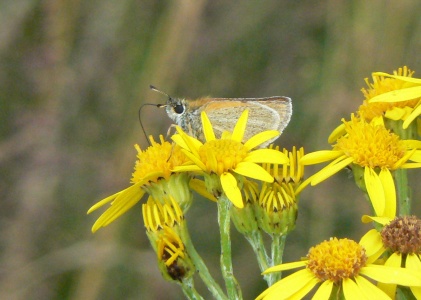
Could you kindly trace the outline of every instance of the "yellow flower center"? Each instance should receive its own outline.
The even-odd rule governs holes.
[[[330,280],[336,283],[346,278],[351,278],[358,275],[360,269],[365,266],[367,258],[364,248],[353,240],[334,238],[328,241],[325,241],[309,250],[308,256],[309,260],[307,266],[307,268],[313,272],[317,278],[318,278],[322,281]]]
[[[208,172],[213,172],[220,175],[227,171],[234,169],[238,163],[242,162],[247,155],[248,151],[242,143],[233,140],[225,139],[219,140],[212,140],[206,143],[199,148],[199,153],[201,161],[205,164]]]
[[[392,133],[381,125],[372,125],[362,120],[353,117],[351,121],[345,123],[344,122],[347,134],[338,139],[337,143],[334,147],[334,150],[341,150],[348,156],[354,158],[354,163],[364,167],[368,166],[372,168],[379,167],[385,167],[391,169],[394,164],[405,155],[405,148],[402,142],[396,134]]]
[[[373,83],[369,83],[368,79],[365,80],[368,87],[367,89],[364,88],[361,90],[365,97],[363,104],[359,108],[359,115],[364,117],[366,120],[370,121],[375,117],[384,115],[385,112],[396,107],[404,108],[402,107],[414,107],[418,103],[419,99],[416,99],[408,101],[387,103],[367,103],[370,99],[378,95],[386,93],[394,90],[398,90],[404,88],[407,83],[401,80],[396,79],[392,78],[386,78],[382,76],[373,76]],[[414,72],[406,67],[400,68],[393,73],[399,76],[412,77]]]
[[[398,252],[404,254],[421,254],[421,220],[414,216],[405,216],[403,217],[398,217],[385,226],[381,232],[383,243],[385,247],[390,248],[394,252]]]
[[[135,145],[136,150],[138,151],[136,164],[135,165],[135,170],[132,176],[131,182],[135,184],[147,177],[149,181],[157,182],[161,178],[168,179],[172,173],[171,170],[176,166],[180,166],[189,159],[183,154],[178,145],[174,145],[164,140],[163,136],[161,134],[160,139],[161,144],[154,141],[153,137],[149,137],[152,145],[143,152],[138,145]]]

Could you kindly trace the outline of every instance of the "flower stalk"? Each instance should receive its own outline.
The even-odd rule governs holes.
[[[273,266],[278,265],[282,263],[286,240],[287,235],[285,234],[276,234],[272,236],[271,251],[272,257],[271,262],[271,266]],[[282,273],[280,272],[275,272],[277,273],[273,273],[269,274],[268,286],[272,286],[273,284],[281,279]]]
[[[214,297],[215,299],[222,300],[226,300],[228,299],[217,282],[214,279],[210,273],[205,263],[197,251],[193,244],[187,229],[186,225],[180,232],[180,236],[183,241],[192,261],[196,268],[200,277]]]
[[[218,200],[218,222],[220,231],[221,245],[221,255],[220,260],[221,266],[221,270],[225,283],[229,299],[242,299],[242,293],[239,284],[234,276],[232,262],[232,253],[230,233],[230,209],[232,204],[230,200],[223,193]]]

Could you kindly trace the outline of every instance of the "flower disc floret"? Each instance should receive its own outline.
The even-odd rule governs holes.
[[[394,252],[398,252],[404,254],[421,254],[421,220],[414,216],[404,216],[402,217],[398,217],[385,226],[381,232],[382,241],[385,246],[389,248]]]
[[[242,143],[232,140],[212,140],[200,147],[198,152],[201,160],[205,165],[208,172],[213,172],[219,175],[230,170],[235,169],[238,163],[242,162],[248,154],[248,150],[244,146]]]
[[[139,146],[136,143],[135,147],[138,153],[137,155],[137,159],[131,181],[134,184],[138,182],[147,180],[152,182],[156,182],[161,178],[168,179],[172,173],[172,169],[176,166],[179,166],[188,161],[187,157],[185,156],[178,145],[174,145],[164,140],[164,136],[160,135],[160,143],[155,142],[155,141],[151,135],[150,139],[152,145],[145,150],[141,150]]]
[[[373,168],[377,167],[393,169],[396,162],[398,162],[405,154],[405,145],[396,134],[392,133],[384,127],[379,125],[373,125],[357,118],[352,118],[352,120],[344,123],[346,131],[348,134],[338,139],[337,143],[334,147],[335,150],[343,151],[346,155],[353,158],[353,162],[363,167],[367,166]]]
[[[336,282],[347,278],[351,278],[359,274],[360,269],[365,266],[365,262],[367,261],[367,256],[363,247],[354,241],[347,239],[339,239],[335,238],[328,241],[325,241],[309,250],[308,257],[309,260],[307,266],[315,275],[318,278],[322,281],[329,280]]]

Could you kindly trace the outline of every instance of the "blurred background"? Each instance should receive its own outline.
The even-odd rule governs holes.
[[[149,244],[144,230],[140,203],[113,224],[92,235],[90,228],[101,212],[85,215],[88,208],[99,200],[128,186],[136,155],[133,144],[148,147],[138,121],[138,108],[144,103],[165,103],[165,97],[148,89],[150,83],[173,96],[192,98],[209,95],[216,97],[257,97],[284,95],[293,98],[294,113],[290,124],[277,143],[283,147],[304,146],[306,152],[330,148],[326,139],[332,130],[364,100],[360,89],[365,86],[364,79],[376,71],[390,72],[404,65],[416,71],[415,76],[421,78],[421,2],[416,0],[388,1],[221,1],[187,0],[174,1],[130,0],[113,1],[107,0],[3,0],[0,5],[0,204],[0,299],[184,299],[178,286],[163,280],[156,265],[156,256]],[[296,230],[288,237],[284,262],[305,256],[309,247],[333,236],[358,239],[371,227],[360,223],[360,216],[370,209],[349,174],[344,171],[319,185],[302,193]],[[201,199],[194,204],[187,216],[194,242],[218,281],[222,283],[219,273],[219,244],[215,204]],[[245,240],[233,230],[234,270],[242,286],[244,299],[252,299],[264,289],[265,285],[252,252]],[[156,136],[166,133],[171,123],[163,109],[145,107],[142,120],[147,133]],[[420,216],[420,187],[413,192],[415,200],[414,212]],[[420,170],[410,170],[411,183],[419,182]],[[197,287],[206,299],[212,298],[198,279]],[[306,169],[309,175],[320,167]]]

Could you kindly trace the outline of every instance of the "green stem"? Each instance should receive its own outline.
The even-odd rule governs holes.
[[[180,284],[182,288],[183,292],[188,299],[195,300],[202,300],[203,298],[196,290],[194,287],[193,278],[191,277],[192,278],[183,279],[183,280]]]
[[[228,293],[228,298],[231,300],[238,299],[242,299],[241,289],[233,273],[232,262],[231,246],[230,233],[230,211],[231,203],[226,195],[222,194],[218,200],[218,221],[220,230],[221,246],[221,269],[223,277],[225,281],[226,288]]]
[[[283,255],[285,247],[286,241],[286,234],[277,234],[272,236],[271,253],[272,251],[272,266],[278,265],[282,263]],[[281,279],[282,273],[280,272],[275,272],[270,274],[269,286],[273,285],[273,284]]]
[[[194,246],[187,230],[187,226],[182,226],[183,229],[181,230],[180,235],[183,242],[189,255],[195,266],[198,271],[200,277],[214,297],[215,299],[222,300],[226,300],[228,299],[217,282],[214,280],[202,258],[196,250]]]
[[[262,272],[266,270],[269,266],[269,258],[266,252],[266,250],[264,244],[262,233],[260,230],[258,230],[245,235],[245,236],[247,240],[250,244],[256,256],[259,266],[259,267]],[[263,276],[264,278],[267,282],[269,286],[269,281],[270,275],[268,274]]]
[[[395,180],[397,191],[398,212],[397,215],[401,216],[406,215],[410,215],[411,211],[411,207],[410,188],[409,189],[407,170],[405,169],[397,169],[394,173]]]

